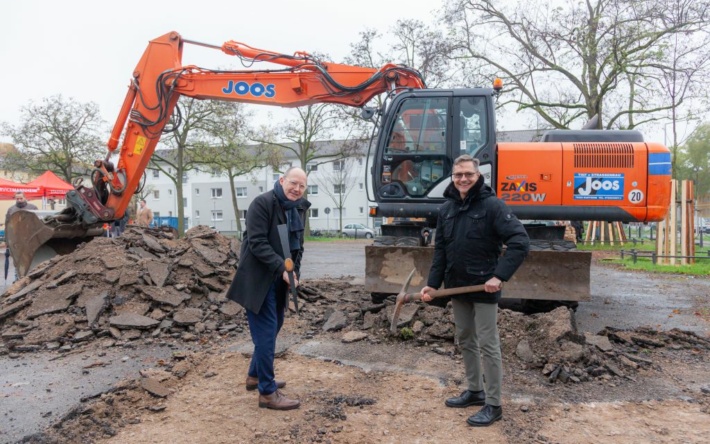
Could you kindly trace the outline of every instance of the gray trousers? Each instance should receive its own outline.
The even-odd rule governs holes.
[[[452,301],[457,340],[462,353],[468,386],[468,390],[475,391],[485,390],[486,396],[486,405],[501,406],[502,364],[502,358],[499,334],[497,325],[498,303],[476,303],[464,298],[454,298]]]

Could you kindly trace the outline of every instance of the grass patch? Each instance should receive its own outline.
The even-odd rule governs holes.
[[[635,264],[630,250],[634,249],[639,252],[650,252],[655,250],[655,241],[649,239],[645,239],[643,244],[637,241],[635,245],[631,242],[627,242],[624,246],[616,245],[604,245],[600,244],[590,245],[578,245],[578,250],[591,251],[602,251],[614,253],[617,258],[609,258],[605,259],[605,263],[618,265],[630,270],[637,270],[655,273],[678,274],[700,276],[706,276],[710,275],[710,256],[708,256],[708,250],[710,246],[710,241],[704,241],[704,245],[702,248],[696,245],[695,256],[701,259],[696,259],[695,264],[680,265],[669,265],[653,264],[652,258],[647,256],[638,256]],[[621,250],[624,250],[624,260],[621,259]]]

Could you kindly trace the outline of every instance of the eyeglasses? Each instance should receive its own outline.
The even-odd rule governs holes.
[[[287,181],[291,186],[296,187],[300,190],[302,191],[306,189],[306,185],[305,185],[294,180],[287,179]]]
[[[467,179],[472,179],[478,174],[480,174],[477,172],[468,172],[464,173],[456,173],[452,174],[452,176],[455,180],[459,180],[465,177]]]

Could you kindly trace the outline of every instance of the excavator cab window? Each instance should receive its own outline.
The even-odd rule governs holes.
[[[386,158],[390,160],[384,169],[382,179],[384,184],[393,184],[382,191],[389,197],[424,197],[432,186],[445,176],[445,162],[447,151],[447,119],[449,107],[449,99],[444,96],[434,98],[410,98],[402,102],[391,125],[390,135],[384,153]]]
[[[487,131],[488,125],[487,118],[486,101],[485,97],[479,96],[463,97],[459,100],[460,150],[460,154],[467,154],[475,156],[477,151],[487,143],[488,136]]]

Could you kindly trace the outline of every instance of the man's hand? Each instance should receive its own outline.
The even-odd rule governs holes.
[[[492,277],[492,278],[488,280],[485,284],[485,291],[490,293],[494,293],[501,290],[502,285],[502,281],[496,277]]]
[[[426,287],[423,287],[420,293],[421,295],[421,301],[426,302],[430,302],[434,298],[428,293],[437,289],[428,286],[424,286]]]
[[[284,271],[282,277],[284,281],[288,284],[290,284],[289,276],[287,271]],[[295,272],[294,273],[293,277],[294,279],[294,284],[295,288],[298,288],[299,284],[299,282]]]

